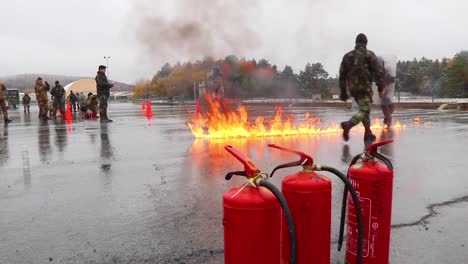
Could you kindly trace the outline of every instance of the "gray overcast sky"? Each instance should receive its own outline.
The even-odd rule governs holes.
[[[466,31],[468,24],[468,1],[402,0],[385,1],[375,0],[253,0],[243,3],[256,3],[255,8],[243,14],[245,7],[240,4],[239,10],[228,8],[224,12],[248,15],[248,25],[257,38],[253,47],[236,52],[248,58],[267,58],[282,69],[285,64],[292,65],[296,73],[308,62],[322,61],[330,74],[336,74],[342,55],[353,47],[355,35],[361,32],[368,34],[369,48],[379,54],[393,54],[402,60],[425,56],[431,58],[450,57],[464,49],[468,49],[468,35]],[[202,9],[180,8],[184,3],[198,3],[208,10],[212,4],[223,0],[52,0],[1,0],[0,33],[0,76],[23,73],[43,73],[88,76],[94,75],[98,64],[105,64],[104,56],[110,55],[110,78],[118,81],[133,82],[139,79],[151,77],[166,60],[172,62],[183,61],[189,58],[203,58],[202,54],[177,53],[177,45],[167,44],[175,49],[169,54],[156,51],[148,52],[150,44],[141,42],[137,35],[142,16],[164,17],[168,21],[179,16],[198,18]],[[232,48],[217,49],[216,55],[223,56],[233,52]],[[238,25],[233,22],[218,32],[235,30]],[[222,14],[214,14],[221,19],[228,16]],[[151,30],[158,28],[157,24],[151,24]]]

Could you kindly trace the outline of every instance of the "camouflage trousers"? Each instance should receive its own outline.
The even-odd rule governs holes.
[[[40,115],[47,115],[49,108],[48,99],[46,98],[40,98],[38,101],[38,103]]]
[[[102,114],[107,114],[108,102],[108,96],[104,95],[99,95],[98,102],[99,100],[99,112],[102,116]]]
[[[353,116],[349,121],[353,126],[358,124],[361,122],[363,123],[364,127],[370,127],[370,120],[371,102],[371,98],[367,96],[363,97],[355,98],[356,101],[358,106],[358,113]]]
[[[0,99],[0,109],[3,113],[4,118],[5,120],[8,119],[8,114],[7,110],[6,101],[5,99]]]

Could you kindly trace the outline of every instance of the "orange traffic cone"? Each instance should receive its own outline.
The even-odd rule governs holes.
[[[65,120],[70,121],[74,120],[73,119],[73,115],[72,114],[70,102],[67,102],[66,109]]]
[[[146,111],[146,117],[151,118],[149,117],[153,117],[153,114],[154,116],[152,109],[151,102],[148,98],[147,102]]]

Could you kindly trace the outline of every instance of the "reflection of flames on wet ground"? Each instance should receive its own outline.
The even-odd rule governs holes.
[[[227,104],[218,97],[206,96],[206,100],[208,108],[205,113],[201,112],[199,103],[197,103],[197,108],[195,113],[187,123],[193,134],[196,138],[242,138],[263,137],[280,136],[303,135],[312,135],[338,133],[342,131],[339,125],[333,123],[327,124],[323,124],[321,118],[315,118],[309,113],[305,113],[303,121],[296,121],[293,115],[286,115],[281,107],[276,107],[275,116],[269,119],[261,115],[256,117],[254,121],[250,121],[248,109],[244,106],[240,106],[237,110],[231,110]],[[374,130],[384,129],[384,125],[380,119],[376,119],[371,128]],[[404,128],[404,126],[398,122],[391,128],[399,129]]]

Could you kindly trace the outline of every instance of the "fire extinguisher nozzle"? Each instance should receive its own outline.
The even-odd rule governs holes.
[[[260,179],[258,182],[259,185],[264,187],[271,191],[278,200],[282,208],[287,221],[288,229],[290,244],[290,264],[297,264],[297,240],[296,231],[293,218],[292,213],[285,198],[279,189],[276,188],[275,185],[264,179]]]
[[[355,190],[347,176],[337,169],[324,165],[316,167],[320,167],[322,171],[326,171],[331,173],[335,175],[340,178],[345,185],[345,193],[350,192],[353,202],[355,206],[358,225],[357,256],[357,263],[360,264],[362,263],[363,249],[363,242],[364,238],[363,231],[363,221],[361,208],[359,198]],[[340,236],[338,244],[339,251],[341,248],[343,237],[342,238],[343,233],[342,226],[340,226]],[[342,215],[342,224],[343,222],[343,213]]]

